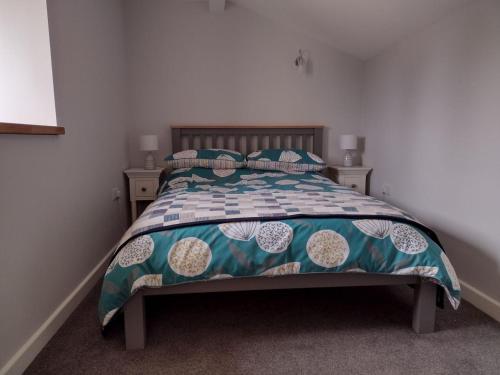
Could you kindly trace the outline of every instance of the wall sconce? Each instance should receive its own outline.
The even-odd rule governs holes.
[[[300,72],[305,72],[307,63],[308,61],[308,52],[301,49],[299,49],[299,53],[297,57],[295,58],[293,62],[293,66]]]

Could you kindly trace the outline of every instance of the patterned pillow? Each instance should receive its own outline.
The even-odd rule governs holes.
[[[318,156],[312,153],[296,149],[264,149],[247,155],[247,164],[248,168],[267,170],[275,170],[287,172],[290,171],[319,171],[327,167],[326,166],[325,162]]]
[[[166,167],[172,169],[198,167],[218,169],[228,169],[241,168],[245,166],[245,157],[240,153],[236,151],[220,149],[202,149],[198,150],[185,150],[167,156],[164,160],[166,160]]]

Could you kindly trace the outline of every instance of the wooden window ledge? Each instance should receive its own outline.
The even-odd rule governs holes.
[[[37,135],[61,135],[65,134],[65,128],[60,126],[55,126],[35,125],[25,124],[3,123],[0,122],[0,134],[14,134]]]

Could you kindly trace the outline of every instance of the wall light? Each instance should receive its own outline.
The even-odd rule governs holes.
[[[308,52],[301,49],[299,49],[299,53],[297,57],[294,60],[293,65],[299,72],[303,72],[306,70],[306,66],[308,61]]]

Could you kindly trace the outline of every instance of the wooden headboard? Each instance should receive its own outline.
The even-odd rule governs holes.
[[[171,125],[172,151],[176,152],[188,149],[211,148],[221,148],[230,149],[247,154],[265,148],[292,148],[301,149],[312,152],[322,158],[323,131],[323,126],[317,125]]]

